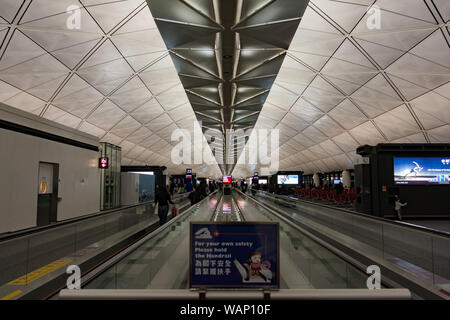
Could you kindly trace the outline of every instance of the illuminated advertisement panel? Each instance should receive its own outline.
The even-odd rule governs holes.
[[[299,179],[298,175],[278,175],[277,178],[277,183],[280,184],[289,184],[296,185],[299,183]]]
[[[231,184],[232,182],[232,176],[230,175],[224,175],[223,178],[223,184]]]
[[[411,157],[394,157],[394,183],[398,185],[430,185],[449,184],[450,178],[450,157],[429,157],[425,158]]]

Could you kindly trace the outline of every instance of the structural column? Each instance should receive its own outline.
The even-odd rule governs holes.
[[[314,173],[313,178],[314,185],[315,187],[319,187],[320,185],[320,179],[318,173]]]
[[[343,184],[344,188],[350,188],[351,186],[351,176],[349,171],[348,170],[344,170],[342,174],[342,176]]]

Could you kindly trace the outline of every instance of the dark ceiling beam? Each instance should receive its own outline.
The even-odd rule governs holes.
[[[241,0],[205,0],[201,1],[185,0],[147,0],[148,4],[165,43],[170,51],[183,85],[197,117],[205,121],[202,130],[221,130],[224,143],[223,150],[216,152],[222,159],[238,158],[241,147],[231,146],[227,147],[227,130],[235,128],[253,128],[283,61],[301,18],[308,4],[308,0],[263,0],[259,1]],[[235,164],[226,163],[219,166],[224,174],[231,174]],[[201,55],[202,50],[206,55],[203,59]],[[212,51],[216,57],[207,54]],[[216,151],[217,144],[211,144]]]

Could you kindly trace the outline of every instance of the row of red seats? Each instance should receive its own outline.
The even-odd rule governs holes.
[[[337,194],[336,190],[318,189],[312,189],[303,188],[299,189],[295,189],[294,192],[299,198],[304,198],[308,199],[321,200],[341,205],[349,204],[353,204],[356,197],[356,194],[354,188],[349,189],[345,189],[341,194]]]

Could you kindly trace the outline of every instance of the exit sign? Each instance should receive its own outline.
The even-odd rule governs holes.
[[[99,168],[102,169],[107,169],[109,164],[108,158],[106,157],[103,157],[99,158]]]

